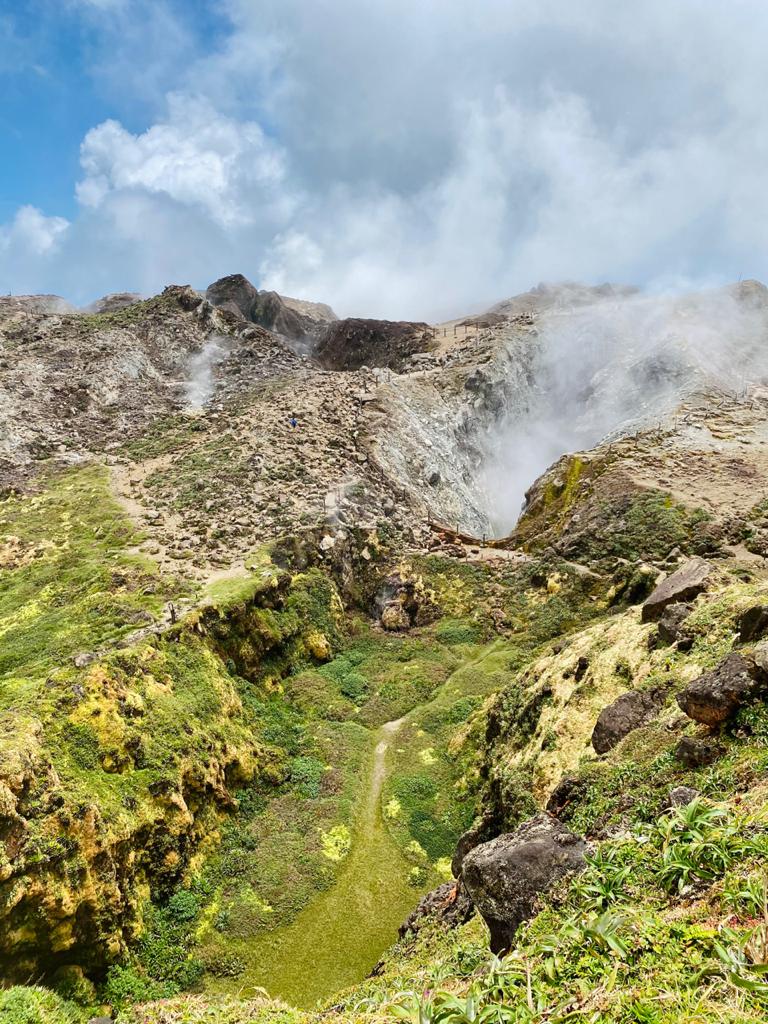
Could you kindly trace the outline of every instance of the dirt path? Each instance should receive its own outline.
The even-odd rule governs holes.
[[[410,866],[387,831],[380,812],[380,796],[387,773],[387,753],[402,723],[402,719],[384,724],[376,734],[368,784],[359,809],[353,846],[334,886],[305,908],[289,926],[272,931],[234,951],[248,962],[248,970],[235,981],[237,991],[246,997],[260,987],[296,1006],[307,1008],[366,977],[386,948],[396,939],[397,929],[417,901],[418,893],[406,882]],[[214,986],[222,991],[233,991],[225,982]]]

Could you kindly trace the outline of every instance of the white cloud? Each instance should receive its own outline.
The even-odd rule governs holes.
[[[98,207],[111,195],[128,190],[141,190],[154,194],[161,193],[182,204],[202,208],[214,222],[223,226],[249,224],[260,219],[259,196],[272,198],[278,205],[285,204],[287,197],[280,189],[286,176],[282,151],[267,139],[257,123],[238,123],[218,115],[207,101],[175,94],[169,99],[168,120],[154,125],[141,135],[132,135],[117,122],[110,120],[91,130],[82,144],[81,163],[86,175],[77,187],[78,198],[85,206]]]
[[[98,288],[154,290],[173,279],[203,285],[220,274],[241,270],[270,286],[330,302],[344,313],[428,318],[482,305],[546,279],[616,279],[641,283],[676,277],[728,280],[739,275],[768,277],[768,247],[762,226],[768,216],[763,170],[768,152],[767,66],[761,44],[768,26],[768,6],[755,0],[725,6],[712,0],[647,0],[641,5],[618,5],[612,0],[486,0],[481,9],[471,0],[335,0],[331,5],[289,0],[220,0],[218,29],[229,28],[206,53],[195,53],[188,22],[168,1],[133,0],[107,30],[97,72],[154,107],[148,127],[136,133],[114,119],[92,128],[82,145],[81,215],[59,242],[59,258],[14,265],[7,248],[5,261],[17,287],[68,290],[76,297],[91,298]]]
[[[47,217],[38,209],[29,205],[20,207],[10,225],[0,226],[0,252],[5,251],[22,257],[30,255],[41,257],[51,256],[56,250],[69,226],[69,222],[63,218],[55,216]]]

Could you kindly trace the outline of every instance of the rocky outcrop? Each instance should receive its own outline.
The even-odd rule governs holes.
[[[685,687],[677,696],[678,704],[688,717],[700,723],[713,727],[721,725],[734,715],[739,708],[765,690],[765,677],[739,653],[732,653],[713,670],[702,675]]]
[[[417,353],[429,351],[435,344],[431,328],[425,323],[419,323],[350,318],[336,321],[325,328],[317,341],[314,352],[315,358],[324,368],[334,370],[355,370],[363,366],[376,367],[387,367],[394,370],[401,370],[407,359]]]
[[[395,632],[408,630],[413,626],[425,625],[436,617],[439,611],[434,602],[433,595],[426,591],[422,580],[417,577],[407,577],[398,571],[388,576],[376,594],[375,602],[381,624],[386,630]]]
[[[657,621],[668,606],[674,603],[691,601],[705,590],[712,573],[712,566],[705,559],[697,557],[689,560],[659,584],[642,605],[642,622]]]
[[[235,274],[219,279],[208,287],[206,291],[206,298],[213,306],[222,308],[247,320],[252,321],[257,308],[259,291],[241,274]]]
[[[336,318],[331,308],[319,303],[307,303],[283,297],[273,291],[259,291],[241,274],[234,274],[220,279],[209,286],[206,292],[206,298],[213,306],[224,309],[250,322],[295,341],[299,341],[317,334],[320,329]]]
[[[489,928],[491,949],[498,954],[510,949],[515,933],[521,924],[533,914],[538,897],[565,876],[580,872],[585,866],[586,842],[568,829],[558,820],[543,812],[527,821],[512,833],[505,834],[475,848],[465,857],[462,868],[462,881]]]
[[[601,712],[591,736],[592,746],[598,754],[606,753],[619,743],[622,739],[635,729],[647,724],[655,718],[666,699],[667,689],[663,687],[656,687],[650,690],[626,692]]]
[[[85,312],[91,314],[102,314],[115,312],[141,301],[143,297],[138,293],[119,292],[121,293],[112,293],[96,300],[87,307]]]
[[[454,928],[469,921],[475,911],[474,904],[463,884],[459,881],[445,883],[425,895],[399,928],[399,937],[403,938],[410,934],[417,934],[423,926],[437,921],[449,928]]]

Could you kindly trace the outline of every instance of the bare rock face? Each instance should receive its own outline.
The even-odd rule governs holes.
[[[434,344],[431,328],[425,323],[397,322],[390,321],[349,318],[331,323],[321,334],[316,345],[314,355],[324,368],[334,370],[355,370],[363,366],[384,367],[399,370],[410,356],[431,349]]]
[[[619,743],[622,739],[635,729],[647,724],[655,718],[664,703],[667,691],[665,687],[658,687],[645,691],[630,691],[622,695],[600,713],[591,738],[592,746],[598,754],[606,753]]]
[[[738,621],[739,631],[739,640],[744,643],[763,637],[768,631],[768,605],[754,605],[741,614]]]
[[[510,948],[518,927],[534,913],[537,896],[549,890],[562,877],[580,872],[585,866],[586,843],[582,838],[571,832],[557,819],[544,812],[527,821],[512,833],[505,834],[472,850],[463,861],[462,879],[469,894],[489,927],[492,952],[499,954]]]
[[[206,299],[215,307],[222,308],[247,320],[253,321],[253,316],[257,308],[259,292],[242,274],[234,274],[220,279],[210,285],[206,291]]]
[[[224,309],[265,329],[294,340],[302,340],[315,335],[329,322],[335,320],[335,315],[329,306],[286,298],[273,291],[260,291],[241,274],[234,274],[220,279],[209,286],[206,292],[206,298],[213,306]]]
[[[765,684],[751,665],[739,653],[732,653],[712,671],[705,673],[686,686],[677,697],[678,704],[687,716],[698,722],[714,728],[729,719],[744,704],[751,700],[765,689]]]
[[[705,590],[712,571],[711,564],[704,559],[696,557],[689,560],[659,584],[642,605],[642,622],[657,621],[669,604],[691,601]]]
[[[450,928],[454,928],[469,921],[475,911],[475,906],[462,882],[446,882],[425,895],[399,928],[399,935],[401,939],[410,934],[417,934],[424,925],[436,920]]]

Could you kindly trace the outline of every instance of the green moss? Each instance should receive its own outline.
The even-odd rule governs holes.
[[[20,698],[37,707],[34,683],[75,655],[116,641],[160,615],[167,600],[176,599],[184,592],[178,581],[161,576],[154,562],[130,552],[140,538],[110,493],[107,473],[103,468],[95,466],[64,473],[50,473],[41,492],[33,497],[11,497],[0,503],[0,552],[5,556],[0,563],[0,674],[15,682],[3,690],[18,708]]]

